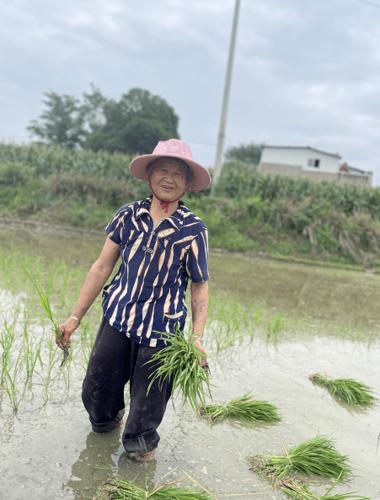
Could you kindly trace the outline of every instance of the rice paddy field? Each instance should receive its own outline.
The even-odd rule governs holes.
[[[81,385],[86,365],[101,316],[100,301],[96,302],[74,336],[68,360],[61,369],[62,352],[56,349],[51,324],[44,314],[30,275],[40,284],[49,296],[53,313],[58,322],[66,318],[89,267],[96,257],[104,239],[103,234],[55,229],[40,225],[0,225],[0,498],[10,500],[107,499],[100,486],[115,479],[125,479],[147,491],[163,484],[192,487],[216,499],[280,499],[289,497],[249,465],[251,456],[276,457],[317,436],[326,436],[348,460],[350,472],[344,482],[317,476],[303,477],[306,484],[300,491],[312,491],[315,496],[301,496],[292,498],[319,498],[335,483],[330,495],[351,492],[376,500],[380,500],[380,406],[376,401],[358,409],[333,396],[333,391],[313,382],[311,375],[318,373],[330,380],[353,379],[371,389],[373,397],[380,398],[380,276],[376,274],[304,265],[211,251],[210,313],[205,342],[207,350],[213,399],[205,403],[224,403],[243,397],[246,404],[251,398],[269,403],[278,412],[272,422],[239,423],[235,418],[206,418],[176,397],[169,405],[164,421],[159,429],[161,440],[155,460],[149,463],[135,463],[125,457],[120,441],[121,428],[106,434],[93,434],[81,401]]]

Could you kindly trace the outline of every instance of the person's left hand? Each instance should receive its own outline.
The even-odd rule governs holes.
[[[209,369],[209,367],[207,361],[206,353],[205,349],[202,344],[202,339],[198,337],[195,337],[193,341],[194,346],[202,353],[202,357],[200,361],[200,366],[205,369]]]

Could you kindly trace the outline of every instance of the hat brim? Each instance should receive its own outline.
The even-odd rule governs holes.
[[[153,154],[148,154],[135,157],[131,162],[129,167],[132,175],[137,178],[143,180],[148,180],[147,166],[153,161],[161,157],[169,157],[182,160],[188,165],[192,172],[193,178],[188,191],[197,192],[207,189],[211,183],[211,178],[209,173],[206,168],[192,160],[177,155],[165,154],[167,155]]]

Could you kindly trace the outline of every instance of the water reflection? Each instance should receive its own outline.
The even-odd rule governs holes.
[[[148,463],[138,463],[127,458],[123,450],[121,442],[121,430],[120,428],[108,433],[102,434],[91,432],[87,435],[85,448],[81,452],[77,460],[72,466],[71,477],[63,487],[72,491],[74,500],[92,499],[101,485],[113,478],[132,480],[136,484],[141,487],[147,489],[153,489],[155,480],[156,468],[157,464],[155,459]]]

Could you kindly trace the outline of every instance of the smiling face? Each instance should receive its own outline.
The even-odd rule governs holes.
[[[149,174],[149,181],[152,192],[159,200],[170,202],[177,201],[188,189],[190,185],[185,166],[175,159],[167,158],[160,158],[154,162],[154,163]]]

